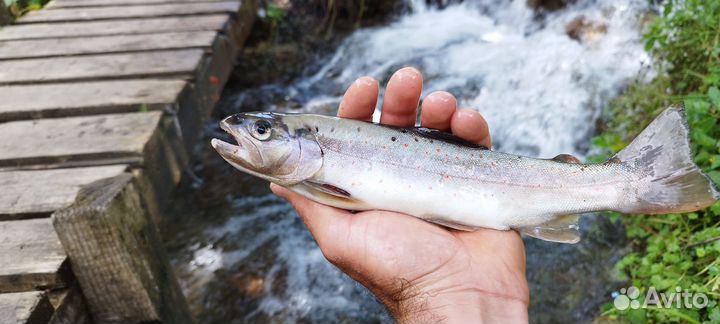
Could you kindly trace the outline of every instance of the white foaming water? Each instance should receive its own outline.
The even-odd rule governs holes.
[[[583,1],[537,20],[522,0],[500,5],[488,0],[452,6],[442,10],[425,7],[422,0],[414,0],[409,3],[414,11],[388,26],[359,30],[346,39],[333,55],[325,59],[319,71],[297,80],[283,90],[288,96],[305,98],[303,112],[334,113],[343,91],[356,78],[366,74],[385,81],[397,68],[409,65],[419,68],[425,76],[424,95],[437,90],[448,90],[458,96],[461,105],[474,107],[481,111],[489,122],[496,150],[549,158],[562,152],[584,156],[586,144],[603,105],[633,79],[649,60],[639,40],[639,21],[647,9],[646,0]],[[389,321],[388,317],[369,294],[327,262],[306,230],[287,204],[270,196],[234,198],[230,211],[232,216],[223,223],[203,230],[203,244],[188,248],[195,251],[191,261],[181,261],[179,269],[191,277],[184,281],[185,290],[205,295],[196,302],[206,309],[241,308],[235,319],[244,322],[338,322],[368,322]],[[607,26],[607,31],[590,35],[582,42],[570,39],[565,32],[566,24],[583,14],[590,23]],[[218,273],[223,271],[262,282],[259,292],[245,286],[228,288]],[[244,295],[236,299],[211,294],[217,290],[248,289],[254,301],[249,303]],[[201,323],[228,319],[222,316],[204,318]],[[282,105],[269,108],[290,110]]]
[[[331,83],[335,89],[342,89],[359,76],[368,75],[383,80],[397,68],[408,65],[418,67],[425,76],[424,95],[437,90],[449,90],[459,97],[460,105],[479,109],[488,120],[497,150],[534,156],[550,157],[560,153],[568,153],[583,156],[596,119],[607,100],[621,91],[650,61],[639,40],[640,19],[647,10],[647,2],[643,0],[597,1],[581,1],[563,10],[535,19],[533,11],[522,0],[500,5],[491,0],[452,6],[443,10],[428,9],[413,1],[410,6],[419,9],[389,26],[358,31],[345,40],[334,56],[330,58],[320,71],[291,85],[292,93],[315,91],[319,84]],[[571,39],[566,33],[566,25],[581,15],[596,26],[605,26],[607,31],[588,31],[583,42]],[[341,90],[333,95],[315,96],[306,104],[306,111],[332,111],[340,100]]]

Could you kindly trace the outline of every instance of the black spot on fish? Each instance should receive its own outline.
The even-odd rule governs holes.
[[[357,127],[357,132],[360,132],[361,130],[361,128],[359,127]]]
[[[319,132],[319,127],[316,126],[315,129],[316,132]]]
[[[332,127],[330,131],[330,132],[334,132],[334,127]]]
[[[391,137],[391,139],[393,142],[397,140],[397,138],[395,137]]]
[[[419,142],[419,139],[416,137],[414,138],[415,142]]]

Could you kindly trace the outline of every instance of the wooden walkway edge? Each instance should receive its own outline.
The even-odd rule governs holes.
[[[255,0],[53,0],[43,9],[29,14],[0,30],[0,161],[0,323],[55,323],[132,322],[184,323],[192,321],[161,244],[155,225],[189,162],[189,156],[231,72],[236,57],[250,31],[257,9]]]

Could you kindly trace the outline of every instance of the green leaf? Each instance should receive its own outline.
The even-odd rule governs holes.
[[[718,201],[710,207],[710,210],[716,215],[720,215],[720,201]]]
[[[267,17],[274,20],[278,20],[282,19],[284,15],[284,11],[280,8],[271,4],[270,3],[267,7]]]
[[[712,180],[715,184],[720,186],[720,171],[713,170],[713,171],[708,172],[708,175]]]
[[[720,307],[716,306],[709,312],[709,319],[711,323],[720,323]]]
[[[719,88],[714,87],[710,87],[708,90],[708,96],[715,107],[720,107],[720,90],[717,89]]]

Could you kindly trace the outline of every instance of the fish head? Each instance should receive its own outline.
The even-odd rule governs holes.
[[[291,125],[298,124],[286,119],[297,118],[296,116],[274,113],[260,112],[262,113],[243,113],[230,116],[220,122],[220,127],[234,138],[239,144],[235,145],[216,139],[212,139],[211,145],[225,160],[236,168],[242,171],[284,186],[292,185],[307,180],[320,170],[322,166],[322,152],[313,133],[304,128],[296,128]]]

